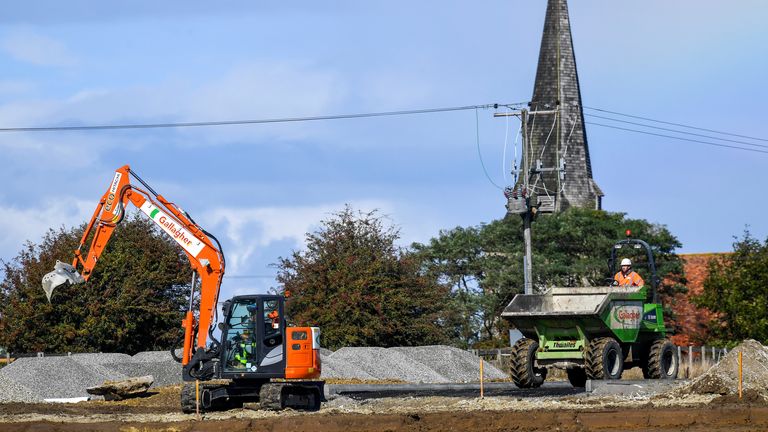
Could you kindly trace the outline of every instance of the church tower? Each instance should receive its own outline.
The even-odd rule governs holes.
[[[522,160],[522,167],[529,167],[533,173],[529,177],[529,191],[534,194],[543,211],[557,212],[576,207],[600,209],[603,193],[593,179],[578,77],[574,52],[567,4],[567,0],[548,0],[534,89],[527,121],[528,137],[528,150],[523,152],[530,160]],[[519,190],[526,176],[520,174],[515,189]]]

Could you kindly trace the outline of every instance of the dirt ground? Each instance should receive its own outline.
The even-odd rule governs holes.
[[[169,387],[154,392],[148,397],[118,402],[93,401],[75,404],[0,404],[0,431],[115,431],[128,432],[161,431],[279,431],[302,432],[369,431],[373,432],[406,431],[587,431],[670,431],[674,430],[709,431],[741,431],[768,430],[768,405],[762,396],[748,394],[742,399],[720,396],[692,397],[681,399],[659,397],[641,398],[632,397],[616,398],[578,396],[531,398],[501,396],[482,399],[462,397],[405,397],[358,400],[345,397],[337,397],[327,402],[319,412],[311,413],[288,411],[277,413],[244,408],[207,414],[199,421],[194,415],[181,415],[178,403],[179,387]]]

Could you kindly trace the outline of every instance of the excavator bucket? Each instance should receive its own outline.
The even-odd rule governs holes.
[[[57,260],[53,271],[45,275],[42,280],[42,286],[50,303],[53,290],[59,286],[67,282],[74,284],[81,283],[85,281],[83,277],[78,273],[74,266]]]

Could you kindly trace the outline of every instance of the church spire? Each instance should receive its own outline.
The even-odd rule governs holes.
[[[530,166],[523,161],[523,166],[536,167],[539,161],[543,170],[530,178],[531,191],[537,195],[540,201],[554,199],[554,211],[561,211],[570,207],[601,208],[602,192],[593,179],[582,106],[581,97],[566,0],[549,0],[547,8],[528,125],[530,136],[530,146],[527,154],[530,158]],[[551,112],[537,115],[536,111]]]

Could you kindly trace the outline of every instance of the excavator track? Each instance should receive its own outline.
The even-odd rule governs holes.
[[[289,382],[273,382],[262,385],[259,395],[259,405],[262,410],[281,410],[287,408],[302,410],[314,411],[319,410],[322,399],[321,387],[312,382],[293,383]]]

